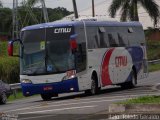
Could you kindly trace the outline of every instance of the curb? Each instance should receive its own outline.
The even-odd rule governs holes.
[[[131,104],[127,105],[117,104],[113,104],[109,105],[109,113],[114,113],[129,112],[160,112],[160,104]]]

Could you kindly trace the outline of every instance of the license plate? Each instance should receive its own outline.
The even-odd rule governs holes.
[[[53,87],[51,86],[47,86],[43,88],[44,91],[48,91],[53,90]]]

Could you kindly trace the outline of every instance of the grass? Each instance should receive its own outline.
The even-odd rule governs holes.
[[[8,99],[8,101],[14,101],[20,99],[25,99],[27,97],[23,96],[23,94],[21,90],[18,90],[16,93],[16,98],[14,94],[10,95]],[[34,96],[30,96],[30,97],[39,96],[37,95],[32,95]]]
[[[125,104],[123,105],[132,104],[160,104],[160,96],[143,96],[145,97],[141,97],[127,100],[122,102],[118,102],[118,104]]]
[[[159,71],[160,69],[160,64],[150,64],[148,67],[148,71],[150,72]]]
[[[13,93],[10,97],[9,95],[8,101],[13,101],[19,99],[25,98],[25,96],[23,96],[22,91],[17,91],[16,96],[16,98]]]

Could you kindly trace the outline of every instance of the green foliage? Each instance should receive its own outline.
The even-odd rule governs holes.
[[[3,7],[1,0],[0,2],[0,8]]]
[[[19,82],[19,63],[18,59],[16,59],[12,57],[0,57],[0,79],[1,79],[7,82],[8,83],[14,83]]]
[[[17,91],[16,92],[16,93],[9,96],[8,101],[12,101],[20,99],[25,99],[26,98],[23,94],[21,89]],[[31,97],[35,97],[36,96],[36,97],[40,95],[33,95],[35,96],[29,96]],[[16,95],[16,96],[15,97],[15,95]]]
[[[136,98],[134,99],[130,99],[123,102],[117,103],[120,104],[158,104],[156,103],[160,104],[160,96],[145,96],[143,97]]]
[[[0,42],[0,57],[8,56],[7,55],[7,42]]]
[[[4,33],[9,35],[12,28],[11,25],[12,27],[12,12],[10,8],[0,8],[0,33]]]
[[[160,64],[149,64],[148,68],[149,72],[159,71],[160,69]]]
[[[23,96],[22,90],[21,92],[20,90],[16,92],[16,96],[15,97],[13,93],[10,97],[9,95],[8,101],[13,101],[19,99],[25,98],[25,96]]]
[[[158,24],[160,16],[160,12],[158,4],[153,0],[112,0],[112,2],[108,10],[109,14],[111,17],[115,17],[118,10],[119,11],[120,9],[121,15],[121,21],[125,21],[129,20],[134,21],[139,21],[138,10],[138,5],[140,5],[146,10],[149,15],[149,16],[154,22],[154,26],[156,26]]]
[[[27,2],[25,3],[27,6],[31,6],[31,7],[35,5],[37,3],[41,1],[42,0],[27,0]]]
[[[52,21],[58,20],[63,18],[64,17],[69,15],[73,13],[73,12],[68,11],[66,8],[60,7],[58,7],[53,9],[49,8],[47,9],[49,17],[49,20]]]
[[[147,50],[148,60],[151,60],[160,59],[160,41],[147,41]],[[150,64],[148,68],[149,72],[157,71],[160,70],[160,64]]]
[[[8,83],[14,83],[19,82],[19,59],[14,57],[9,57],[7,54],[7,42],[1,42],[0,45],[0,79],[1,79]],[[18,51],[18,47],[16,47],[16,51]]]
[[[147,41],[147,50],[148,60],[151,60],[160,59],[160,41]]]

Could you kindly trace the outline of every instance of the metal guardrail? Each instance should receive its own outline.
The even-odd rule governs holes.
[[[21,89],[21,84],[20,83],[16,83],[14,84],[10,84],[11,88],[13,92],[14,97],[16,98],[17,96],[16,97],[17,93],[17,90]]]
[[[10,84],[12,90],[21,89],[21,84],[20,83],[16,83],[14,84]]]
[[[149,61],[147,62],[150,64],[156,64],[160,63],[160,59],[155,60]]]

